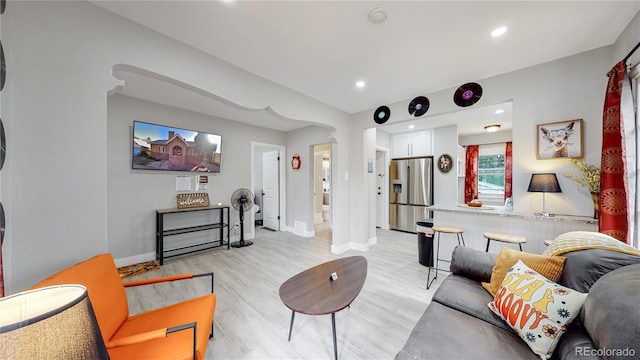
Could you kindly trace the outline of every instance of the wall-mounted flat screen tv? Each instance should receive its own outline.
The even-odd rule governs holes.
[[[214,134],[137,121],[133,122],[133,130],[132,169],[178,171],[219,173],[221,158],[221,136]]]

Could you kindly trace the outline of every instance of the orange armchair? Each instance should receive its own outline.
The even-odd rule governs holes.
[[[111,254],[101,254],[63,270],[35,285],[31,288],[72,283],[84,285],[87,289],[105,345],[111,359],[188,359],[203,360],[209,340],[213,333],[213,320],[217,297],[213,293],[213,273],[201,274],[184,274],[152,279],[127,282],[122,282]],[[196,298],[131,316],[130,315],[126,296],[125,287],[135,286],[194,278],[211,275],[212,293]]]

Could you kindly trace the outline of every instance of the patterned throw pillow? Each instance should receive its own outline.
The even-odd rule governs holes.
[[[492,270],[492,274],[489,283],[482,282],[482,286],[494,297],[507,273],[513,266],[519,260],[523,261],[530,268],[552,281],[557,281],[560,279],[566,258],[561,256],[546,256],[519,251],[504,246],[496,258],[496,263]]]
[[[537,354],[543,359],[550,358],[560,338],[567,328],[569,324],[579,313],[586,299],[587,295],[554,283],[531,269],[520,260],[507,273],[492,302],[488,303],[489,308],[500,317],[526,342],[533,352]]]

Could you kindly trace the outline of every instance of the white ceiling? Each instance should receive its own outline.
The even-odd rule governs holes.
[[[294,1],[124,1],[90,1],[97,5],[258,75],[350,113],[374,109],[380,105],[396,102],[560,58],[613,43],[640,8],[640,1]],[[366,17],[377,6],[388,12],[388,21],[377,25],[371,24]],[[508,31],[502,38],[494,39],[488,34],[497,26],[508,26]],[[362,89],[355,89],[356,80],[364,80],[368,84]]]

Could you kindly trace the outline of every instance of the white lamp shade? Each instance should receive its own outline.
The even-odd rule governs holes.
[[[107,352],[85,287],[80,285],[60,285],[31,290],[19,293],[0,299],[0,355],[0,359],[48,359],[55,360],[78,359],[108,359]]]

